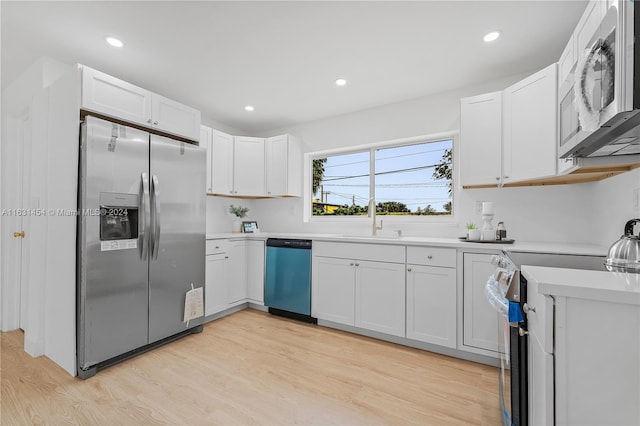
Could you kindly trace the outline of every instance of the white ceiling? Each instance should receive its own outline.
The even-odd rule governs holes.
[[[584,0],[556,1],[286,1],[282,2],[260,1],[146,1],[134,2],[58,1],[30,2],[0,1],[1,24],[2,86],[10,82],[39,57],[45,55],[67,63],[83,63],[201,110],[204,117],[252,134],[271,129],[419,97],[539,69],[557,60],[586,5]],[[482,35],[493,29],[501,29],[503,36],[492,44],[482,43]],[[121,50],[106,45],[104,38],[112,34],[126,43]],[[339,77],[347,78],[349,84],[338,89],[333,82]],[[243,110],[248,103],[256,107],[250,114]]]

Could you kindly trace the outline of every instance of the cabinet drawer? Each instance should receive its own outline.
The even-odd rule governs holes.
[[[224,253],[228,251],[229,240],[225,239],[215,239],[211,240],[206,240],[206,245],[205,254],[208,255],[213,254]]]
[[[456,250],[449,248],[427,247],[407,247],[407,264],[411,264],[431,266],[450,267],[456,267]]]
[[[347,243],[321,242],[314,242],[313,247],[313,255],[326,257],[354,259],[386,262],[393,263],[405,263],[405,250],[404,246],[373,244]]]

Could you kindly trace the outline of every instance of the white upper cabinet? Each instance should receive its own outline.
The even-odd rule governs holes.
[[[152,122],[147,122],[162,131],[195,140],[199,140],[199,130],[201,119],[200,111],[187,106],[162,96],[156,94],[152,94],[151,99],[151,104]]]
[[[503,183],[515,182],[530,179],[554,176],[557,170],[557,68],[555,63],[504,90],[503,103]]]
[[[211,149],[211,166],[212,188],[210,193],[224,195],[233,195],[234,145],[234,136],[215,130],[212,130]]]
[[[460,171],[461,183],[463,187],[482,187],[500,185],[553,176],[557,174],[557,64],[552,65],[500,92],[496,92],[461,99],[461,118]]]
[[[282,135],[266,139],[266,191],[268,196],[302,196],[302,183],[303,179],[302,172],[302,154],[301,145],[299,140],[290,135]]]
[[[265,178],[265,139],[253,137],[240,137],[236,136],[234,139],[234,160],[233,183],[233,195],[242,196],[262,196],[266,195]]]
[[[198,141],[200,137],[200,123],[201,117],[199,111],[91,68],[86,66],[82,66],[82,109],[154,129],[191,140]]]
[[[502,91],[485,94],[461,99],[461,143],[460,166],[460,178],[462,186],[491,185],[499,184],[501,179],[502,115]]]
[[[212,128],[205,126],[200,126],[200,146],[206,147],[206,193],[212,193],[212,146],[211,148],[212,140]]]
[[[151,119],[151,94],[146,90],[86,66],[82,66],[82,109],[97,112],[109,116],[145,126],[148,125],[147,121]]]

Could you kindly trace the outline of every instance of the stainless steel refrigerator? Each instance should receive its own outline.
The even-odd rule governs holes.
[[[192,288],[204,287],[206,149],[198,146],[93,117],[87,116],[81,126],[79,186],[78,248],[77,353],[78,375],[83,378],[91,377],[100,368],[187,333],[202,330],[203,317],[184,323],[185,295]]]

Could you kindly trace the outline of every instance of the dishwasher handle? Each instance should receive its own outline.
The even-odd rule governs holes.
[[[270,238],[268,238],[266,242],[266,247],[274,247],[296,249],[303,249],[310,250],[312,247],[312,240],[296,239]]]

